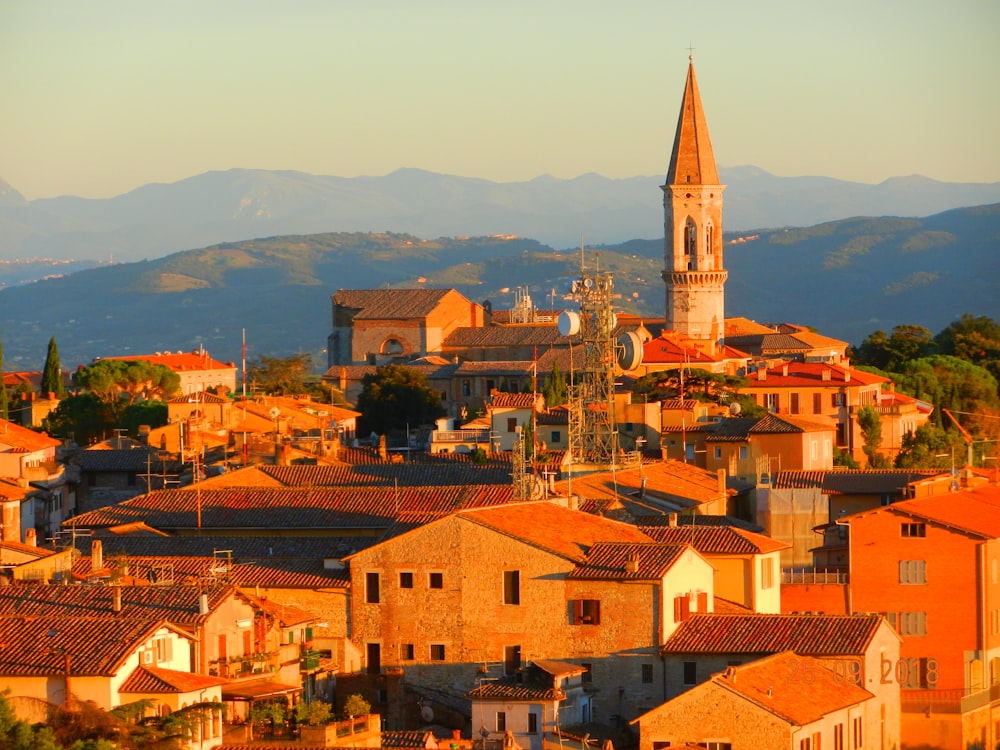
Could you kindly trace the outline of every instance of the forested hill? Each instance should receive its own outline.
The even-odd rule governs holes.
[[[404,234],[339,233],[274,237],[216,245],[148,261],[107,266],[0,291],[0,340],[4,346],[4,370],[40,369],[49,337],[56,336],[64,367],[90,362],[95,356],[193,349],[202,343],[216,359],[237,361],[244,328],[251,356],[311,352],[320,365],[331,324],[330,294],[341,288],[414,287],[454,287],[476,302],[491,300],[496,308],[510,307],[516,287],[527,287],[538,308],[573,306],[562,298],[581,267],[581,251],[558,251],[528,238],[488,237],[426,239]],[[921,219],[855,218],[796,229],[770,229],[726,237],[726,315],[748,317],[763,322],[797,322],[856,344],[875,329],[890,330],[895,324],[910,323],[938,331],[965,312],[1000,319],[1000,204],[952,210]],[[613,271],[621,310],[662,318],[664,307],[662,240],[635,240],[621,244],[587,249],[582,258],[589,268]]]

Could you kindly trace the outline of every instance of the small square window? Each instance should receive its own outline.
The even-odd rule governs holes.
[[[366,603],[380,603],[379,573],[375,572],[367,572],[365,580],[366,584],[365,593],[365,599]]]
[[[399,588],[413,589],[413,572],[400,572],[399,577]]]
[[[431,661],[445,661],[445,644],[430,644],[430,657]]]
[[[693,661],[685,661],[683,664],[683,685],[696,685],[697,663]]]
[[[641,679],[642,683],[647,684],[651,684],[653,681],[653,665],[648,663],[641,665]]]
[[[430,572],[428,580],[428,587],[431,589],[443,589],[443,573],[439,572]]]

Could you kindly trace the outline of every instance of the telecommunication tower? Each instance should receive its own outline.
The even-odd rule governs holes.
[[[579,313],[567,311],[560,314],[558,322],[560,332],[567,336],[579,334],[583,350],[583,364],[578,370],[580,377],[569,389],[569,443],[572,463],[610,464],[614,462],[618,452],[618,437],[615,418],[614,381],[616,358],[616,346],[613,334],[618,321],[612,310],[613,292],[613,274],[606,272],[589,273],[583,270],[580,279],[573,282],[572,291],[580,300]]]

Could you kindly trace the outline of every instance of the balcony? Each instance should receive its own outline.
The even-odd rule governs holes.
[[[301,654],[300,665],[300,671],[310,671],[318,669],[320,666],[321,657],[320,652],[312,649],[303,649]]]
[[[481,443],[485,446],[489,446],[490,442],[489,430],[448,430],[446,431],[436,431],[432,433],[432,441],[435,443]]]
[[[846,571],[826,568],[822,569],[804,568],[789,568],[781,570],[781,584],[847,584],[849,580],[849,575]]]
[[[961,702],[961,712],[964,714],[994,703],[1000,700],[1000,684],[994,684],[988,688],[966,696],[962,697]]]

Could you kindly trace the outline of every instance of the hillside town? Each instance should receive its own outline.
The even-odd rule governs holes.
[[[856,364],[851,346],[801,324],[726,317],[722,192],[692,61],[689,65],[663,191],[665,313],[654,319],[616,312],[614,278],[585,247],[565,310],[537,306],[526,288],[506,310],[446,288],[331,289],[326,363],[310,394],[249,377],[247,363],[219,362],[205,349],[125,355],[110,346],[72,371],[3,372],[4,417],[0,424],[0,717],[56,748],[87,740],[112,747],[255,748],[375,747],[504,750],[663,748],[831,750],[1000,748],[1000,486],[995,443],[977,429],[1000,415],[960,412],[907,393],[885,372]],[[81,407],[67,429],[70,403],[134,408],[135,426],[101,435]],[[959,440],[916,459],[915,434],[934,423],[947,425]],[[148,419],[155,402],[166,418]]]

